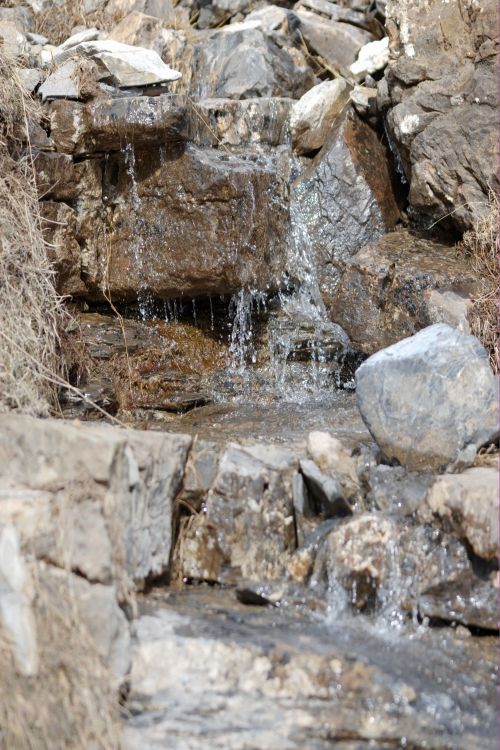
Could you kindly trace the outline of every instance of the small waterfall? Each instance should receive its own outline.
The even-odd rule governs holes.
[[[135,267],[139,280],[139,284],[137,292],[138,306],[140,315],[143,320],[151,317],[153,305],[153,298],[151,293],[145,280],[144,253],[145,245],[147,237],[147,228],[144,220],[142,216],[142,204],[138,189],[136,173],[136,164],[135,151],[132,144],[127,143],[123,148],[124,159],[127,173],[130,179],[130,192],[136,239],[133,248]]]
[[[230,368],[234,373],[243,374],[248,363],[254,364],[256,360],[256,355],[253,344],[252,312],[255,307],[258,311],[265,304],[265,294],[258,292],[241,289],[239,293],[231,297],[229,312],[232,322],[229,350],[230,354]]]

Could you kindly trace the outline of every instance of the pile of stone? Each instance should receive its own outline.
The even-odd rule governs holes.
[[[89,300],[102,299],[104,285],[116,300],[135,299],[140,287],[155,298],[235,293],[243,287],[266,292],[277,288],[296,270],[289,252],[290,236],[306,240],[331,319],[343,326],[360,351],[370,353],[435,322],[461,321],[476,279],[447,246],[405,231],[386,237],[401,219],[401,195],[409,184],[409,207],[418,221],[465,229],[487,211],[488,190],[495,187],[496,87],[493,72],[497,35],[494,2],[461,17],[456,4],[432,3],[431,22],[406,3],[337,3],[326,0],[299,0],[293,8],[224,0],[198,6],[196,0],[184,0],[174,8],[170,2],[95,0],[89,16],[97,25],[68,27],[68,37],[59,43],[35,31],[49,12],[45,4],[0,9],[0,43],[3,53],[18,59],[24,85],[44,101],[43,126],[31,134],[43,211],[61,293]],[[393,186],[400,180],[403,192],[397,198]]]

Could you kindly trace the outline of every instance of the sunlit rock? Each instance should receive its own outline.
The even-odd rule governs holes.
[[[373,130],[353,112],[347,112],[336,120],[324,146],[294,184],[292,198],[293,208],[292,215],[297,231],[309,245],[312,261],[316,266],[325,304],[329,304],[335,291],[343,262],[365,244],[381,236],[394,227],[399,215],[392,189],[386,152]]]
[[[478,340],[444,324],[436,324],[373,355],[356,372],[357,398],[362,417],[377,443],[388,459],[394,460],[411,469],[437,469],[457,461],[472,461],[478,448],[498,435],[498,383],[490,367],[487,353]]]
[[[330,316],[347,331],[355,348],[366,354],[371,354],[434,323],[447,323],[465,330],[468,298],[477,286],[477,277],[468,261],[452,247],[402,230],[383,235],[376,242],[371,242],[345,261],[336,291],[331,301]]]
[[[494,0],[479,3],[469,2],[464,9],[460,3],[431,0],[424,5],[400,0],[390,0],[387,4],[387,29],[390,41],[391,60],[386,71],[386,80],[380,84],[380,103],[386,111],[387,127],[410,187],[409,200],[415,213],[430,223],[437,221],[462,231],[471,227],[475,218],[488,213],[488,189],[496,190],[498,153],[497,123],[498,93],[497,79],[498,3]]]
[[[439,518],[444,526],[467,540],[476,555],[488,559],[497,559],[499,552],[499,492],[498,471],[492,467],[475,467],[467,470],[460,474],[446,474],[437,478],[428,495],[427,502],[433,514]]]
[[[310,89],[293,107],[290,119],[290,127],[293,145],[297,152],[303,154],[320,149],[324,144],[337,116],[341,113],[349,99],[349,90],[346,81],[340,77],[332,81],[325,81]]]
[[[304,94],[315,82],[315,78],[304,57],[299,50],[281,48],[260,30],[258,21],[242,24],[229,25],[220,30],[205,33],[196,38],[193,50],[193,76],[191,86],[191,94],[198,99],[207,98],[220,98],[243,99],[272,96],[298,98]]]

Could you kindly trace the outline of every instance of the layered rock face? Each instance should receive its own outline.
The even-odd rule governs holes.
[[[456,2],[434,0],[424,3],[414,3],[409,0],[390,0],[387,4],[387,30],[390,38],[391,60],[384,79],[379,85],[379,105],[386,110],[387,125],[410,188],[410,203],[416,215],[432,221],[445,219],[447,225],[462,231],[471,227],[474,218],[488,213],[488,192],[497,190],[498,139],[496,134],[498,97],[497,77],[498,5],[495,0]]]

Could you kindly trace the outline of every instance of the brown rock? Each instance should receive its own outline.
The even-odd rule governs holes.
[[[76,177],[72,157],[68,154],[44,152],[39,152],[34,159],[38,194],[40,199],[51,199],[60,201],[71,200],[75,198],[78,192],[79,188]]]
[[[475,277],[469,265],[454,248],[412,235],[405,229],[386,235],[364,247],[347,261],[337,290],[331,302],[330,316],[345,329],[356,349],[366,354],[371,354],[402,339],[435,322],[451,322],[445,310],[440,319],[434,296],[428,294],[433,290],[447,291],[457,296],[466,296],[475,286]]]
[[[353,111],[346,114],[336,122],[327,142],[295,184],[294,207],[293,215],[307,235],[317,264],[323,294],[327,305],[334,294],[338,278],[338,267],[347,258],[367,243],[379,237],[393,228],[400,215],[392,190],[386,153],[376,134]]]
[[[285,186],[271,158],[264,163],[235,157],[219,152],[188,147],[185,151],[166,151],[162,153],[143,151],[112,154],[105,164],[103,202],[79,203],[80,234],[85,260],[86,283],[91,296],[99,298],[106,279],[114,299],[135,299],[143,290],[163,298],[189,295],[233,293],[243,288],[262,290],[276,288],[282,271],[288,214],[285,202]]]
[[[39,204],[43,222],[44,236],[48,244],[50,259],[56,272],[56,284],[58,292],[63,295],[68,294],[76,295],[84,293],[86,289],[81,277],[81,257],[80,248],[75,238],[76,230],[76,214],[73,208],[62,202],[48,201],[43,201]]]
[[[178,95],[165,94],[158,96],[148,96],[102,99],[86,104],[64,100],[51,103],[49,110],[51,132],[57,151],[79,155],[116,150],[129,143],[139,146],[159,143],[177,142],[186,138],[185,125],[186,98]]]
[[[124,17],[113,29],[108,38],[125,44],[142,47],[155,50],[161,56],[163,51],[164,43],[162,32],[163,28],[161,19],[154,16],[148,16],[143,13],[137,11],[133,11]]]

